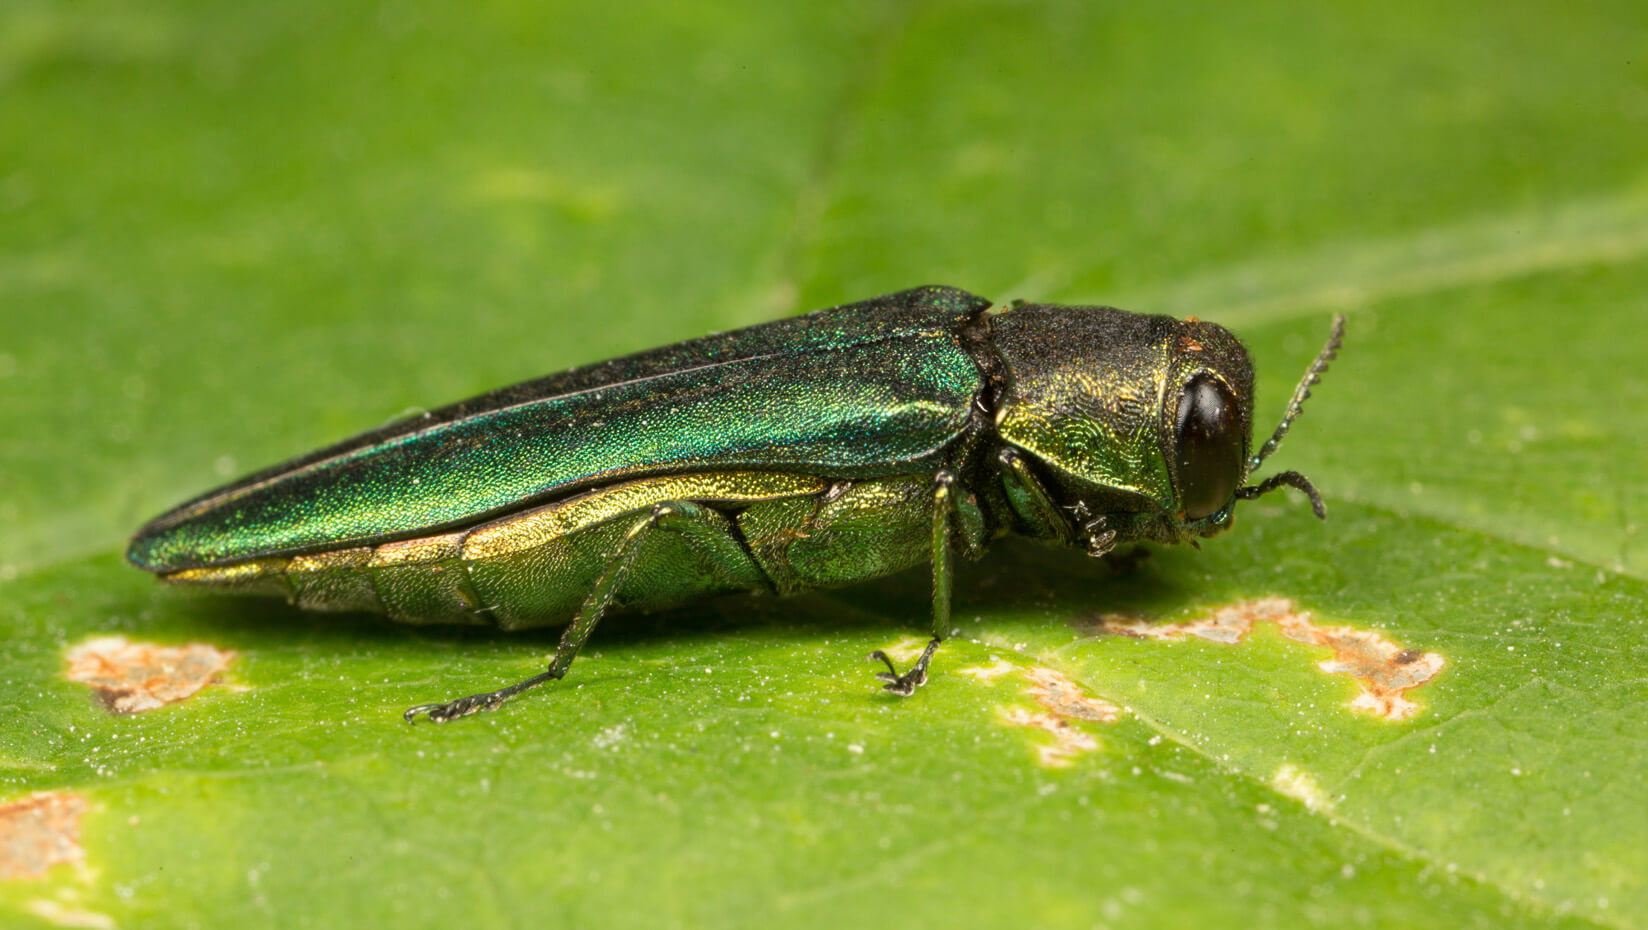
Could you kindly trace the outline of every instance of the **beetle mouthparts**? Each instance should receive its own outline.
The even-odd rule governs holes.
[[[1295,471],[1285,471],[1274,475],[1257,485],[1246,486],[1238,489],[1235,493],[1236,499],[1247,500],[1254,499],[1285,485],[1301,490],[1309,497],[1314,514],[1320,519],[1325,520],[1326,515],[1325,506],[1319,493],[1305,476]]]

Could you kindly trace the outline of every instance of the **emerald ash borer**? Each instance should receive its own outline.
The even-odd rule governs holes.
[[[254,474],[185,503],[139,529],[129,547],[128,560],[171,584],[280,596],[305,609],[378,612],[403,622],[494,625],[505,630],[566,624],[558,649],[543,673],[496,691],[410,708],[405,716],[445,721],[487,709],[547,680],[560,679],[608,608],[659,608],[733,590],[786,593],[849,584],[931,561],[933,567],[932,640],[903,674],[879,651],[885,690],[906,696],[923,683],[934,651],[949,630],[954,557],[976,558],[995,537],[1016,533],[1105,555],[1123,541],[1192,542],[1228,528],[1235,504],[1287,485],[1303,491],[1320,518],[1322,499],[1303,476],[1291,470],[1246,483],[1282,439],[1341,342],[1342,318],[1301,380],[1277,430],[1256,452],[1252,447],[1253,371],[1245,346],[1218,324],[1100,307],[992,302],[954,288],[925,287],[677,344],[540,378],[405,419]]]

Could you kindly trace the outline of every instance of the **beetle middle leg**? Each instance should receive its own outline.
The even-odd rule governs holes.
[[[899,673],[891,658],[882,650],[873,651],[867,658],[885,663],[889,671],[876,674],[886,691],[907,697],[926,682],[928,666],[936,650],[949,632],[951,609],[953,547],[951,543],[956,530],[958,480],[954,472],[944,468],[935,475],[933,489],[932,549],[933,581],[932,637],[915,663],[906,673]],[[976,548],[969,539],[969,550]]]
[[[421,704],[408,709],[403,716],[410,723],[423,714],[437,724],[485,710],[494,710],[512,697],[543,683],[564,677],[576,657],[628,577],[648,537],[656,531],[684,534],[712,560],[721,563],[743,561],[748,558],[738,543],[705,507],[686,501],[666,501],[653,505],[648,513],[632,524],[622,537],[616,550],[601,570],[576,615],[566,629],[547,668],[542,673],[500,689],[441,703]]]

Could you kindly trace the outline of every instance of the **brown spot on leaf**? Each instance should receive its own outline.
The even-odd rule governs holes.
[[[1042,765],[1060,767],[1067,765],[1080,754],[1098,749],[1097,738],[1075,724],[1079,721],[1107,723],[1115,721],[1122,712],[1115,705],[1089,695],[1077,684],[1058,672],[1044,667],[1035,667],[1026,672],[1032,686],[1026,691],[1044,709],[1034,710],[1009,706],[1004,712],[1006,720],[1011,724],[1042,730],[1052,737],[1052,743],[1039,745],[1036,749]]]
[[[1318,626],[1307,612],[1297,611],[1291,599],[1274,597],[1218,608],[1211,617],[1173,624],[1148,623],[1117,616],[1104,617],[1100,625],[1104,631],[1133,637],[1171,640],[1191,636],[1231,645],[1244,639],[1256,622],[1273,622],[1284,636],[1297,642],[1332,649],[1334,656],[1317,664],[1325,673],[1350,675],[1362,689],[1349,705],[1354,709],[1392,720],[1411,718],[1421,708],[1404,694],[1435,677],[1446,664],[1442,655],[1399,646],[1378,632],[1361,630],[1348,626]]]
[[[1136,638],[1174,640],[1189,636],[1227,644],[1239,643],[1250,631],[1256,619],[1274,619],[1267,615],[1255,615],[1254,607],[1262,601],[1217,609],[1211,617],[1171,624],[1134,620],[1118,615],[1107,615],[1100,622],[1101,629],[1107,632]]]
[[[1079,754],[1097,749],[1098,743],[1093,736],[1076,727],[1069,721],[1052,712],[1027,710],[1019,707],[1006,708],[1005,716],[1009,723],[1043,730],[1052,736],[1053,743],[1037,746],[1037,752],[1042,764],[1051,767],[1061,767],[1067,765]]]
[[[1105,723],[1115,722],[1121,712],[1117,706],[1101,699],[1087,695],[1080,686],[1058,672],[1048,668],[1036,667],[1028,673],[1033,685],[1029,692],[1036,701],[1049,711],[1063,718]]]
[[[175,646],[131,642],[121,635],[87,640],[68,653],[69,679],[90,686],[110,711],[120,714],[133,714],[188,699],[207,685],[215,683],[234,656],[232,652],[197,643]]]
[[[79,795],[64,793],[36,794],[26,799],[0,804],[0,879],[40,878],[54,865],[65,863],[81,863],[85,857],[80,842],[80,819],[86,808],[86,801]]]

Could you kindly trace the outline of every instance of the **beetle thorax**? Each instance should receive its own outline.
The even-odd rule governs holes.
[[[1228,511],[1249,445],[1252,374],[1247,354],[1235,337],[1216,325],[1167,317],[1138,315],[1108,308],[1027,304],[1008,309],[991,319],[991,340],[1001,360],[1005,382],[996,411],[996,432],[1002,442],[1032,458],[1048,493],[1078,526],[1098,520],[1116,529],[1121,539],[1153,539],[1171,543],[1218,531],[1228,523]],[[1216,467],[1221,480],[1210,491],[1204,476],[1186,467],[1181,454],[1186,391],[1197,391],[1189,409],[1199,413],[1212,399],[1229,399],[1230,434],[1216,437],[1231,447],[1212,446],[1231,460]],[[1214,508],[1205,504],[1211,495],[1222,497]]]

